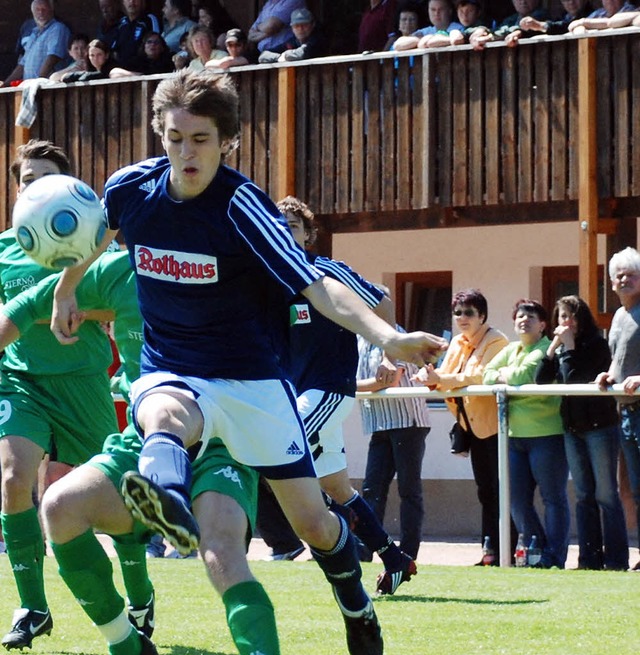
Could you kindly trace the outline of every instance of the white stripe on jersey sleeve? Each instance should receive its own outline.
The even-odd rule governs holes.
[[[231,200],[228,215],[235,226],[238,233],[271,273],[293,294],[299,293],[299,289],[292,288],[270,261],[277,259],[284,265],[293,270],[298,277],[308,286],[323,275],[307,262],[305,252],[297,245],[288,229],[276,220],[260,200],[256,192],[258,188],[251,184],[242,184],[236,191]],[[232,212],[234,206],[244,216],[248,219],[248,224],[255,229],[255,233],[247,234],[238,223]],[[257,236],[258,240],[251,238]]]
[[[369,282],[363,278],[346,264],[324,257],[318,257],[313,265],[319,270],[336,279],[355,292],[370,308],[375,307],[379,304],[383,296],[382,292],[378,290]]]

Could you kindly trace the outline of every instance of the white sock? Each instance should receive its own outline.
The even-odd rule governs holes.
[[[110,645],[120,643],[126,639],[134,628],[128,619],[127,614],[123,611],[118,617],[109,623],[97,626],[100,631]]]

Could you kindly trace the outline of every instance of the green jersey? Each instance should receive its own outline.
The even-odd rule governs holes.
[[[33,324],[27,329],[21,330],[20,338],[5,349],[5,354],[0,366],[2,370],[25,373],[31,376],[44,376],[72,374],[82,376],[104,373],[113,359],[108,339],[99,325],[94,322],[87,322],[80,327],[78,335],[80,339],[75,344],[67,346],[59,343],[47,324]],[[38,265],[23,252],[16,242],[13,229],[0,233],[0,301],[5,304],[15,299],[42,280],[52,275],[52,271]],[[51,302],[48,311],[44,316],[51,315]]]
[[[111,310],[115,313],[114,330],[114,338],[119,352],[122,365],[122,375],[120,379],[120,391],[127,399],[131,383],[140,376],[140,353],[143,338],[142,321],[138,305],[134,273],[130,265],[128,252],[121,252],[106,253],[91,265],[76,290],[76,297],[79,309],[84,310],[98,309]],[[25,330],[28,335],[34,322],[50,316],[54,290],[60,274],[47,277],[31,288],[10,301],[2,310],[13,321],[22,335]]]

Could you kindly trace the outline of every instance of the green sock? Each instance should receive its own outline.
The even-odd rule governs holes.
[[[113,571],[111,563],[104,550],[91,529],[65,544],[50,543],[59,565],[59,573],[89,618],[98,626],[109,623],[122,613],[124,608],[124,600],[118,593],[113,582]]]
[[[132,629],[127,638],[123,641],[116,644],[109,644],[108,648],[110,655],[140,655],[142,648],[141,640],[137,632]]]
[[[1,514],[2,532],[4,537],[7,554],[9,558],[21,601],[21,606],[32,610],[47,611],[47,603],[44,588],[43,568],[45,552],[43,536],[38,518],[37,509],[33,508],[16,514]]]
[[[153,593],[153,587],[148,574],[145,546],[138,543],[126,543],[126,538],[118,537],[113,540],[115,549],[119,559],[123,577],[124,584],[129,602],[135,607],[142,607],[148,603]]]
[[[256,581],[248,581],[237,584],[226,591],[222,598],[226,611],[227,621],[232,637],[240,655],[250,655],[256,651],[266,655],[279,655],[280,651],[275,618],[274,609],[266,592],[260,583]]]

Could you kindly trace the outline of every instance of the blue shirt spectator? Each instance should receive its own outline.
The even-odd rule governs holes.
[[[31,9],[35,26],[23,42],[24,53],[20,58],[16,67],[4,82],[5,86],[15,81],[43,77],[47,78],[58,68],[63,67],[67,56],[67,49],[71,35],[69,30],[65,25],[54,18],[53,9],[50,0],[32,0]]]

